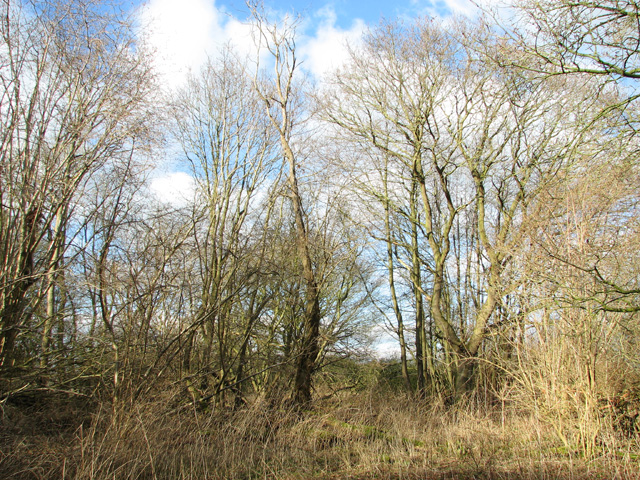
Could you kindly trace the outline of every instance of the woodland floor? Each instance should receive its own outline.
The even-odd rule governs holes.
[[[603,435],[590,458],[566,448],[554,433],[557,425],[517,412],[471,404],[448,407],[437,401],[415,400],[405,395],[365,391],[316,402],[310,410],[296,413],[257,402],[238,411],[199,411],[175,408],[180,397],[168,393],[116,410],[105,404],[58,397],[40,401],[6,402],[2,407],[0,429],[0,479],[113,479],[206,479],[431,480],[453,480],[640,479],[639,437]]]

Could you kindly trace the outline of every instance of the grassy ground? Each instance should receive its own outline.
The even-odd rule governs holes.
[[[470,402],[447,408],[439,399],[417,400],[406,395],[374,390],[357,392],[351,391],[315,403],[311,409],[300,413],[258,401],[239,411],[199,411],[176,408],[177,398],[170,392],[116,409],[104,405],[60,399],[31,405],[4,405],[0,438],[0,479],[12,479],[354,479],[640,479],[640,439],[603,431],[596,450],[590,459],[560,441],[553,425],[528,413],[500,405],[490,407]]]

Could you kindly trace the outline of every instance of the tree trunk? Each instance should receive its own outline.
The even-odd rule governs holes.
[[[313,268],[309,250],[308,240],[302,204],[297,182],[295,157],[284,135],[281,140],[286,157],[289,163],[289,176],[288,181],[294,212],[296,224],[296,243],[299,258],[302,264],[306,290],[305,295],[305,314],[303,322],[303,334],[296,364],[296,370],[293,394],[293,399],[296,404],[301,405],[309,403],[311,399],[312,383],[312,376],[314,371],[319,349],[318,344],[320,329],[321,316],[319,304],[319,291]]]

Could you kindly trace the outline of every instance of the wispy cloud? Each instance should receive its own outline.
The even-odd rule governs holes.
[[[470,17],[474,17],[482,11],[496,7],[509,5],[511,0],[410,0],[410,7],[404,12],[403,17],[411,17],[417,15],[432,16],[436,16],[445,18],[451,15],[460,15]]]

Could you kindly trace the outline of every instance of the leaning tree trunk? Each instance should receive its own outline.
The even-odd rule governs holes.
[[[320,326],[321,316],[319,304],[319,290],[316,279],[309,250],[309,242],[305,224],[302,203],[297,182],[295,157],[286,139],[283,135],[282,143],[289,166],[289,174],[288,183],[295,216],[296,228],[296,239],[297,253],[302,265],[305,284],[305,312],[303,322],[303,334],[298,355],[296,359],[296,371],[292,398],[295,404],[302,405],[310,402],[312,389],[312,378],[319,350],[318,340],[320,333]]]

